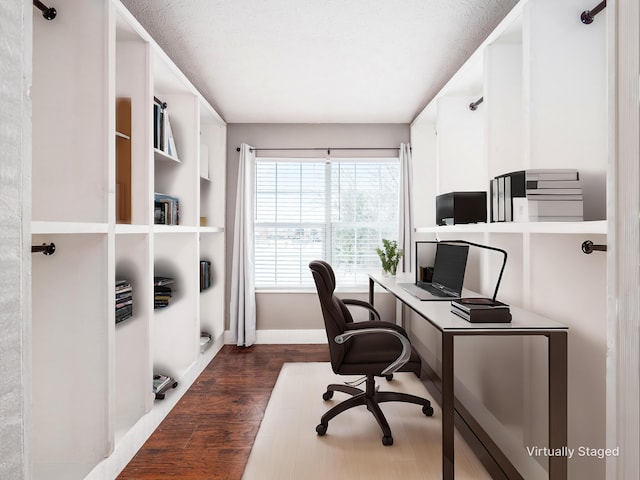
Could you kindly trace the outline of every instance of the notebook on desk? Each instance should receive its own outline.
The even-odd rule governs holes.
[[[441,242],[433,242],[435,245],[435,257],[433,261],[433,273],[431,282],[426,282],[419,279],[416,271],[416,283],[400,283],[399,285],[404,289],[421,300],[428,301],[449,301],[453,299],[461,298],[463,284],[468,254],[468,245],[452,244]]]

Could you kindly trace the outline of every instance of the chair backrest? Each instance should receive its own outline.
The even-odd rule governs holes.
[[[308,265],[312,272],[321,306],[329,348],[332,367],[334,371],[339,367],[343,360],[346,348],[346,344],[341,345],[336,343],[334,339],[338,335],[345,332],[346,324],[352,322],[353,319],[348,309],[340,299],[334,294],[336,285],[335,276],[332,268],[328,263],[321,260],[314,260]]]

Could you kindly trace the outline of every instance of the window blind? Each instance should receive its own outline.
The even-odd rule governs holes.
[[[255,271],[257,288],[308,288],[314,285],[308,265],[311,260],[324,259],[333,265],[339,286],[367,286],[367,272],[381,267],[375,249],[382,244],[382,238],[396,239],[398,225],[399,163],[397,158],[353,159],[285,159],[257,158],[256,163]]]

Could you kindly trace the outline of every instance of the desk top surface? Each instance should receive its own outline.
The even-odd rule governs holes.
[[[569,330],[567,326],[543,316],[512,306],[510,308],[513,320],[509,323],[470,323],[451,312],[451,301],[422,301],[397,284],[404,283],[411,283],[415,280],[413,276],[399,275],[395,277],[384,276],[380,273],[370,273],[369,278],[392,294],[441,331],[462,333],[466,330],[470,333],[492,331],[497,334],[513,333],[551,331],[564,331]],[[481,296],[476,293],[468,290],[463,290],[463,297],[474,297]]]

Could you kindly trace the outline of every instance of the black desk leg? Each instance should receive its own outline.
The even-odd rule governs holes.
[[[549,447],[553,450],[567,447],[568,438],[567,429],[567,409],[568,405],[567,396],[568,369],[567,348],[567,332],[554,332],[548,334],[549,357]],[[568,460],[566,456],[550,456],[549,461],[549,480],[566,480],[568,475],[567,468]]]
[[[454,480],[454,335],[443,332],[442,335],[442,434],[442,460],[443,474],[442,478],[445,480]]]

